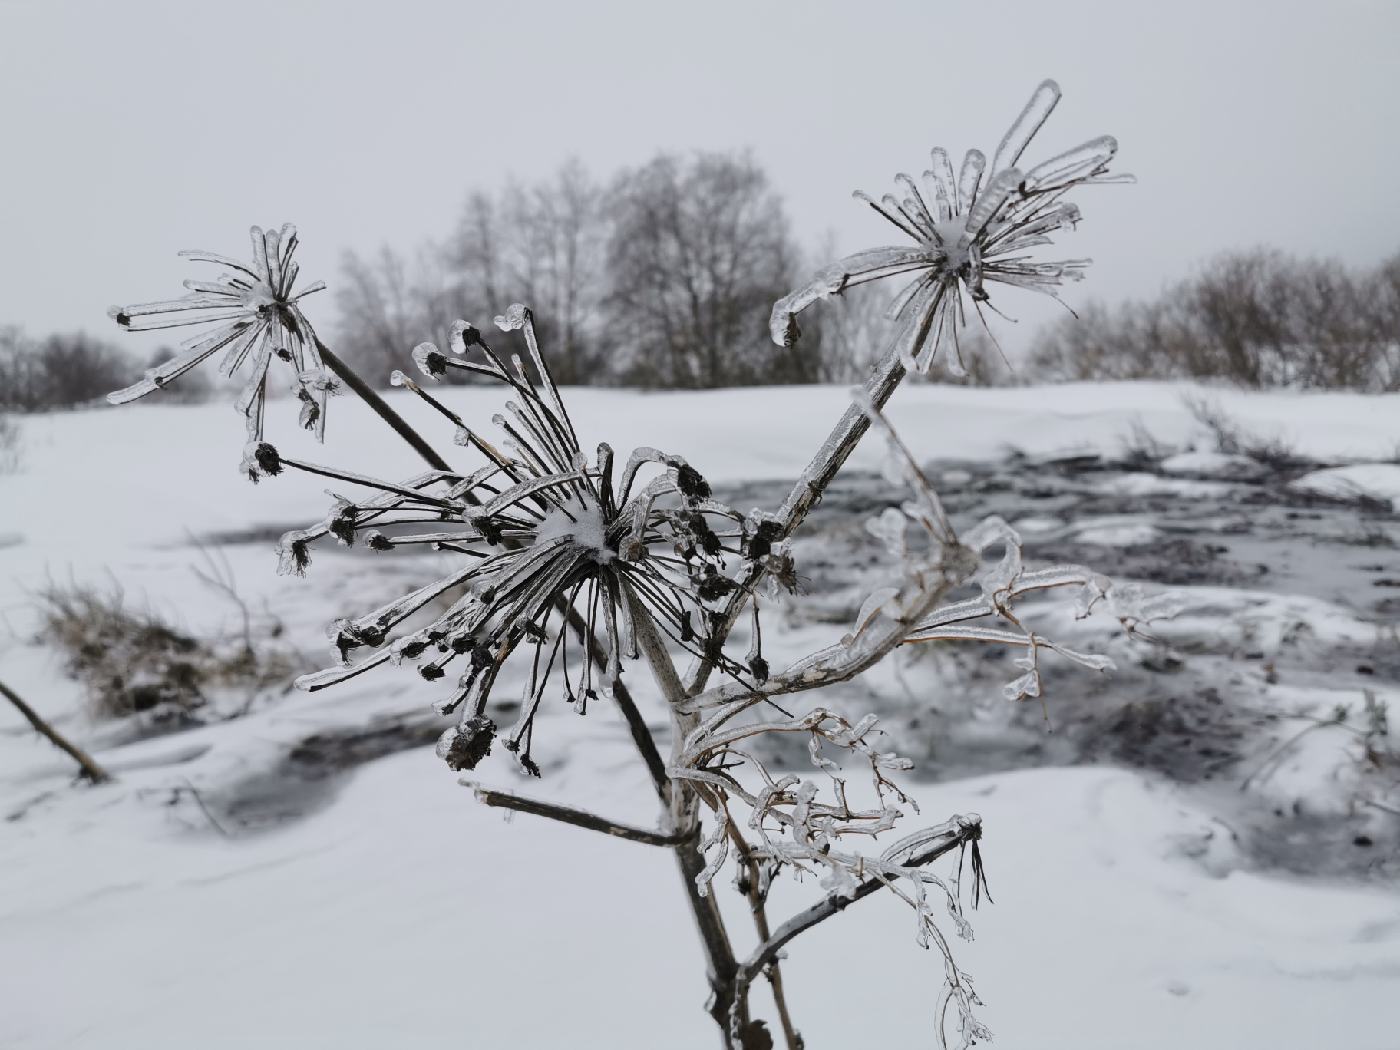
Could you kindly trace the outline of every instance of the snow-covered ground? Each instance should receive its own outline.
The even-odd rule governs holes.
[[[252,487],[236,473],[241,422],[226,405],[182,407],[151,403],[24,419],[24,469],[0,483],[0,677],[118,775],[111,786],[73,786],[71,765],[0,705],[0,1031],[4,1048],[713,1047],[700,958],[667,852],[480,807],[424,746],[309,781],[287,775],[289,752],[389,722],[432,727],[414,676],[392,672],[330,692],[266,697],[245,717],[139,741],[87,719],[79,688],[35,637],[32,592],[47,580],[119,580],[129,594],[198,634],[228,629],[231,610],[193,576],[194,538],[217,537],[247,600],[277,608],[288,642],[323,660],[322,624],[394,593],[398,573],[361,554],[319,553],[306,580],[275,577],[268,535],[321,517],[327,497],[308,477],[286,476]],[[997,1045],[1010,1047],[1395,1050],[1400,1023],[1400,894],[1384,884],[1260,873],[1201,795],[1140,771],[1079,767],[1004,771],[914,788],[927,819],[981,812],[993,904],[972,915],[978,940],[958,946],[960,964],[974,975]],[[1247,394],[1168,384],[1114,384],[995,390],[910,386],[899,392],[890,414],[908,444],[925,457],[989,462],[1008,452],[1118,451],[1136,421],[1166,444],[1185,447],[1202,434],[1181,396],[1206,394],[1247,430],[1324,462],[1362,461],[1294,479],[1299,491],[1399,499],[1400,396]],[[835,387],[689,394],[571,390],[569,406],[585,444],[651,445],[683,454],[718,484],[793,476],[848,401]],[[932,1045],[931,1014],[942,968],[915,946],[908,910],[875,896],[795,942],[785,969],[795,1019],[811,1046]],[[629,757],[621,724],[603,707],[585,719],[555,711],[540,722],[545,779],[524,785],[501,756],[483,765],[482,778],[545,797],[580,799],[615,818],[651,824],[650,788]],[[1306,620],[1312,637],[1340,645],[1372,638],[1377,625],[1331,602],[1229,586],[1212,590],[1165,633],[1204,660],[1245,632],[1250,646],[1279,649],[1278,627]],[[418,470],[410,454],[356,403],[334,404],[324,452],[288,432],[286,406],[271,405],[271,434],[285,453],[396,478]],[[1114,499],[1208,498],[1244,469],[1200,443],[1155,471],[1105,479]],[[1133,549],[1155,536],[1137,515],[1105,516],[1082,527],[1045,513],[1020,528],[1069,543]],[[1316,733],[1273,782],[1280,799],[1335,768],[1338,742]],[[794,621],[772,646],[792,656],[843,627]],[[489,419],[497,392],[462,388],[447,395],[468,421]],[[818,887],[782,886],[771,909],[778,917],[815,898]],[[398,401],[431,436],[444,433],[404,398]],[[647,712],[661,722],[660,704],[634,672]],[[1369,557],[1400,572],[1396,550],[1379,546]],[[242,820],[232,803],[252,798],[260,820]],[[874,444],[854,457],[855,470],[879,463]],[[740,907],[729,926],[748,928]]]

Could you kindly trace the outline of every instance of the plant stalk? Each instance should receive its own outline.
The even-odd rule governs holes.
[[[777,514],[784,538],[790,536],[803,521],[869,429],[870,419],[863,407],[853,403],[845,412],[789,493]],[[712,633],[713,643],[705,657],[694,662],[686,682],[686,692],[693,697],[704,690],[715,665],[713,657],[721,649],[728,634],[732,630],[753,587],[758,583],[763,570],[755,568],[730,599],[721,622]],[[876,409],[882,409],[906,375],[897,350],[892,348],[865,384],[865,393]]]
[[[109,782],[112,778],[96,761],[83,750],[65,738],[45,720],[17,694],[4,683],[0,681],[0,695],[4,695],[20,712],[35,730],[77,762],[80,768],[80,774],[94,784]]]
[[[319,336],[315,336],[316,347],[324,363],[342,382],[374,411],[432,467],[437,470],[450,471],[451,467],[382,397],[375,389],[368,384],[347,364],[329,349]]]

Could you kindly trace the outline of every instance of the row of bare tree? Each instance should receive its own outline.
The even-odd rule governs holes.
[[[1090,306],[1039,333],[1032,349],[1029,370],[1035,377],[1057,379],[1111,379],[1217,377],[1248,387],[1301,387],[1385,391],[1400,390],[1400,254],[1369,270],[1352,270],[1332,261],[1294,258],[1274,250],[1260,249],[1217,257],[1194,276],[1167,289],[1157,300]]]
[[[42,338],[32,338],[17,326],[0,326],[0,408],[24,412],[79,405],[100,400],[109,392],[130,384],[137,366],[130,357],[116,346],[83,333],[55,333]],[[203,374],[195,373],[184,377],[175,393],[190,399],[201,398],[211,385]],[[161,349],[150,363],[154,365],[170,357],[171,349]]]
[[[604,183],[573,160],[542,182],[511,184],[498,193],[472,193],[453,232],[441,242],[423,245],[411,259],[386,247],[373,257],[345,256],[337,298],[340,314],[336,343],[343,353],[378,378],[403,365],[406,350],[424,339],[444,341],[453,320],[462,316],[480,325],[514,300],[531,305],[561,382],[701,388],[754,383],[809,382],[838,377],[823,366],[819,334],[791,352],[775,352],[766,330],[769,307],[801,277],[799,258],[781,199],[749,154],[699,153],[687,156],[661,155]]]

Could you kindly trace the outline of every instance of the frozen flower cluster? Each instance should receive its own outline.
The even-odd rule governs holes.
[[[459,714],[459,725],[443,736],[439,753],[456,769],[472,768],[487,753],[497,730],[486,706],[502,666],[518,650],[532,653],[519,719],[503,740],[528,772],[539,772],[532,754],[534,722],[551,680],[580,714],[618,680],[625,659],[638,657],[637,620],[641,616],[683,651],[717,660],[730,677],[751,682],[767,678],[767,666],[756,646],[743,664],[725,656],[711,634],[722,606],[757,562],[779,579],[792,577],[790,558],[764,515],[744,515],[713,499],[708,481],[683,458],[642,447],[621,464],[605,443],[586,456],[536,341],[531,312],[518,303],[495,321],[502,330],[523,332],[531,369],[517,357],[508,364],[466,322],[457,322],[450,356],[425,343],[413,355],[423,374],[433,378],[457,369],[502,383],[515,397],[493,421],[505,435],[498,446],[407,375],[393,377],[454,424],[457,444],[477,453],[482,465],[468,472],[431,471],[401,482],[387,482],[286,459],[265,443],[257,453],[267,473],[298,469],[358,485],[376,494],[360,499],[339,498],[322,523],[284,535],[280,545],[281,571],[301,574],[309,564],[311,544],[325,536],[378,551],[425,547],[455,555],[450,573],[361,616],[335,621],[330,634],[344,662],[299,681],[313,691],[344,681],[382,664],[409,662],[430,682],[455,674],[455,685],[437,709]],[[373,653],[353,661],[361,648]]]
[[[294,227],[286,224],[278,230],[251,227],[252,259],[249,263],[203,251],[183,251],[181,256],[224,268],[213,280],[185,280],[189,294],[176,299],[109,308],[109,315],[126,331],[140,331],[193,327],[201,330],[185,341],[176,356],[147,372],[141,381],[109,395],[110,403],[121,404],[139,399],[170,384],[220,351],[223,355],[218,370],[229,377],[245,369],[249,376],[235,404],[246,420],[247,438],[242,467],[255,481],[263,473],[255,452],[263,438],[269,371],[273,359],[283,362],[292,371],[292,387],[300,403],[300,424],[323,438],[326,419],[326,400],[334,385],[322,362],[319,339],[301,309],[299,300],[326,287],[321,281],[296,291],[299,266],[293,258],[299,241]]]
[[[895,348],[905,369],[925,373],[943,347],[951,348],[950,370],[962,374],[958,338],[972,310],[985,323],[982,306],[991,307],[988,283],[999,283],[1051,294],[1066,281],[1081,280],[1089,259],[1042,262],[1031,259],[1030,250],[1053,242],[1051,235],[1078,223],[1079,207],[1063,199],[1068,192],[1085,183],[1128,180],[1130,176],[1108,176],[1107,171],[1118,147],[1112,136],[1097,137],[1029,168],[1019,167],[1022,155],[1060,100],[1060,89],[1053,80],[1042,81],[988,163],[984,152],[969,149],[955,173],[949,151],[935,146],[922,188],[906,173],[896,175],[898,193],[885,194],[878,202],[860,191],[855,195],[915,243],[862,250],[824,268],[807,284],[775,303],[771,318],[771,338],[781,346],[791,345],[800,335],[795,316],[814,302],[867,282],[906,274],[914,278],[891,302],[889,314],[900,326]]]

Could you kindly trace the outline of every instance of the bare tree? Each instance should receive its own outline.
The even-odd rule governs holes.
[[[541,326],[541,334],[560,349],[557,371],[560,382],[573,384],[599,381],[605,371],[599,305],[605,285],[603,266],[608,227],[601,187],[578,159],[569,159],[549,178],[532,184],[513,181],[496,196],[477,191],[469,197],[456,229],[443,247],[442,256],[451,273],[456,314],[478,315],[496,313],[512,300],[538,303],[549,322]]]
[[[428,335],[440,339],[450,326],[454,296],[440,251],[429,244],[419,249],[412,263],[398,252],[386,245],[369,259],[347,251],[341,262],[341,283],[335,298],[339,308],[338,341],[347,360],[366,373],[371,382],[382,386],[409,350]]]
[[[123,382],[131,365],[121,351],[84,333],[53,334],[40,340],[31,339],[18,327],[0,328],[0,405],[24,411],[73,406],[95,400]]]
[[[712,387],[759,382],[810,382],[819,377],[819,358],[813,346],[775,355],[761,320],[767,309],[790,285],[796,254],[781,201],[751,156],[702,152],[689,158],[663,154],[638,170],[626,172],[615,181],[611,210],[613,226],[608,252],[610,329],[629,355],[629,375],[642,382],[670,387]]]

